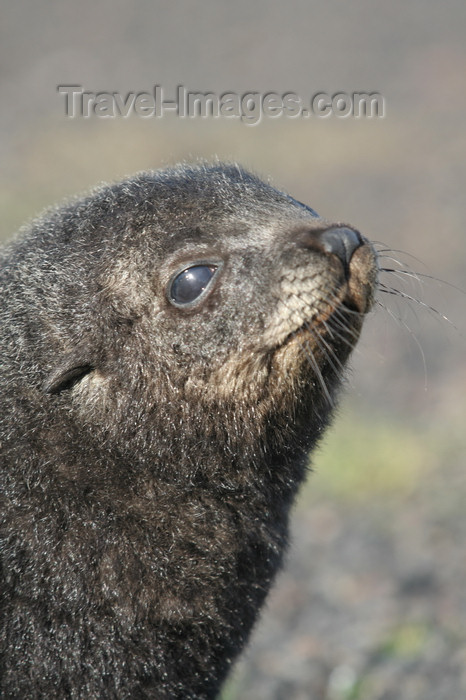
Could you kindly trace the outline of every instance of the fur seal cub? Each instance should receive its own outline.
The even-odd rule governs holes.
[[[14,699],[213,698],[249,634],[282,559],[290,507],[305,473],[308,456],[329,422],[343,370],[373,300],[377,265],[372,247],[355,229],[323,220],[314,211],[234,165],[183,167],[141,174],[49,212],[31,224],[1,257],[1,469],[0,696]]]

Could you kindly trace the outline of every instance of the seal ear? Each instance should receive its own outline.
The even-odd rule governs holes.
[[[95,364],[91,359],[88,345],[81,344],[66,355],[63,359],[48,376],[43,385],[43,389],[44,393],[55,394],[65,389],[69,388],[77,381],[95,369]]]

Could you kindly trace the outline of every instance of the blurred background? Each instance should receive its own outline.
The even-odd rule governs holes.
[[[314,470],[294,511],[292,543],[285,572],[280,576],[251,644],[224,690],[224,700],[410,700],[458,700],[466,696],[466,573],[465,383],[466,379],[465,344],[466,207],[466,5],[463,0],[394,2],[368,0],[315,2],[301,0],[213,1],[40,0],[3,4],[0,13],[0,203],[2,240],[11,239],[20,225],[44,208],[101,182],[114,180],[140,170],[203,157],[237,160],[331,219],[350,222],[367,236],[393,250],[397,268],[406,265],[423,277],[392,276],[384,280],[418,301],[385,295],[366,325],[339,415],[313,463]],[[79,85],[90,92],[151,92],[157,83],[171,99],[178,84],[193,92],[295,93],[307,98],[316,93],[379,92],[385,99],[385,118],[263,118],[255,127],[233,118],[114,118],[67,118],[58,85]]]

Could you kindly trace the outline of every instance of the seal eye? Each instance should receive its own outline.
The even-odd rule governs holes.
[[[201,296],[210,283],[216,271],[218,266],[211,264],[204,264],[202,265],[195,265],[187,268],[177,275],[172,281],[169,290],[169,299],[173,304],[181,306],[192,304]]]

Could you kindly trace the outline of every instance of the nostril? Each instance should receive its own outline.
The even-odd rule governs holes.
[[[356,249],[360,247],[363,242],[360,234],[356,231],[347,227],[334,227],[326,230],[319,234],[318,240],[324,251],[335,255],[339,258],[346,268],[349,264],[352,256]]]

